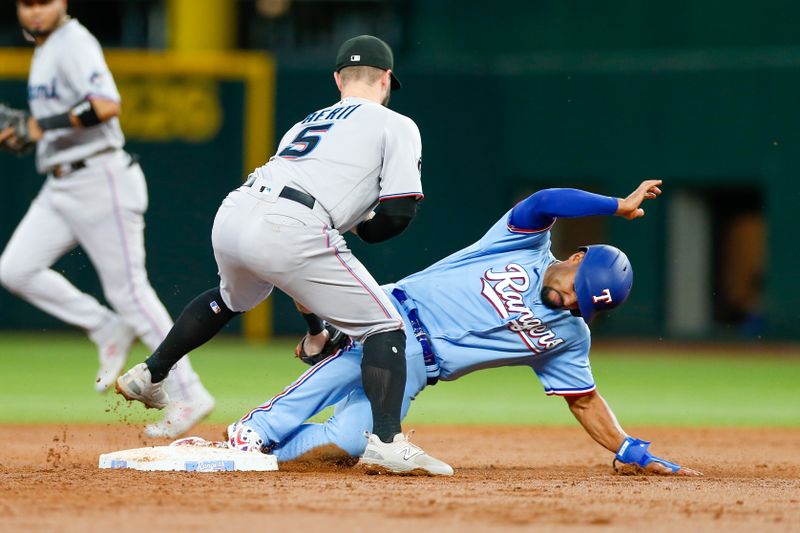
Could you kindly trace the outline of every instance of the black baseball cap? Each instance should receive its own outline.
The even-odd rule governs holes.
[[[393,70],[393,54],[389,45],[379,38],[369,35],[362,35],[347,40],[340,46],[336,58],[336,73],[348,66],[370,66],[386,70]],[[401,84],[392,71],[391,76],[391,90],[397,90],[401,88]]]

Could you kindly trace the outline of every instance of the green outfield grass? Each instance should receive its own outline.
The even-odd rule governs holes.
[[[591,358],[597,385],[624,425],[737,426],[800,426],[800,355],[761,353],[755,346],[750,355],[739,350],[734,354],[636,349],[594,351]],[[82,336],[46,334],[37,335],[2,332],[0,336],[0,423],[116,422],[123,419],[132,422],[157,419],[158,413],[119,401],[117,394],[97,395],[92,388],[97,363],[93,345]],[[562,398],[546,397],[534,373],[525,367],[481,371],[454,382],[427,388],[413,404],[408,422],[412,424],[510,424],[555,425],[575,424]],[[192,362],[219,404],[209,421],[228,422],[237,419],[250,408],[280,391],[308,367],[292,357],[294,341],[277,340],[266,346],[250,344],[234,338],[219,338],[193,353]],[[137,345],[130,360],[132,364],[146,357],[144,348]]]

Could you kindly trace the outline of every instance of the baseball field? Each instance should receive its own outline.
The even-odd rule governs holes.
[[[0,530],[140,531],[145,528],[182,530],[303,528],[372,531],[378,516],[383,527],[411,526],[419,530],[602,530],[609,529],[783,531],[800,530],[800,359],[795,348],[764,347],[754,344],[734,348],[662,345],[600,345],[591,356],[597,384],[629,434],[653,441],[653,452],[704,472],[703,478],[665,478],[613,472],[610,454],[591,441],[568,412],[563,399],[546,397],[532,371],[518,368],[485,371],[423,391],[403,427],[417,429],[414,440],[455,467],[456,476],[445,479],[366,475],[356,468],[301,464],[284,467],[281,472],[197,474],[100,471],[96,466],[99,453],[166,442],[142,438],[141,425],[158,415],[120,402],[115,395],[97,396],[91,388],[95,367],[92,345],[81,336],[2,334],[0,348]],[[195,352],[192,362],[219,403],[216,412],[193,433],[217,440],[225,425],[283,388],[306,367],[291,356],[293,343],[279,340],[263,347],[224,337]],[[145,357],[141,346],[133,352],[131,362]]]

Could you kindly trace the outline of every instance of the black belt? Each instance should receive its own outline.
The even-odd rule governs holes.
[[[411,325],[416,339],[422,347],[423,357],[426,369],[427,381],[427,385],[434,385],[438,382],[439,366],[435,354],[432,349],[429,336],[419,318],[418,313],[416,308],[408,308],[405,303],[408,299],[406,294],[401,288],[394,288],[391,293],[403,307]]]
[[[76,171],[84,168],[87,166],[85,158],[84,160],[81,160],[69,163],[62,164],[57,166],[53,168],[52,173],[53,177],[59,178],[63,177]]]
[[[74,172],[87,167],[87,160],[103,154],[112,152],[116,150],[116,148],[108,148],[100,151],[84,159],[68,163],[58,165],[52,168],[51,173],[55,178],[62,178]],[[135,154],[130,154],[131,160],[129,164],[129,167],[138,162],[139,156]]]
[[[287,199],[294,201],[312,210],[316,202],[315,198],[309,194],[297,189],[285,185],[278,196]]]

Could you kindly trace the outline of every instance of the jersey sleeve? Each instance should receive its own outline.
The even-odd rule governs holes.
[[[551,227],[557,218],[567,218],[597,215],[614,215],[618,207],[617,199],[576,189],[562,188],[552,188],[538,191],[516,205],[512,210],[508,218],[508,226],[511,231],[523,233],[537,232]]]
[[[91,99],[95,98],[111,100],[119,102],[121,98],[112,75],[107,65],[100,46],[96,39],[87,34],[84,39],[79,35],[68,43],[72,49],[64,57],[61,70],[68,84],[73,87],[77,94],[83,95],[83,99]]]
[[[410,119],[398,114],[390,114],[385,125],[383,149],[383,162],[380,183],[380,201],[392,198],[408,197],[423,198],[421,179],[421,139],[419,131],[415,123]]]
[[[557,352],[549,353],[538,359],[531,365],[541,382],[547,395],[570,396],[579,396],[593,392],[596,388],[589,360],[590,339],[588,331],[584,338]]]
[[[538,231],[516,231],[509,224],[509,219],[511,212],[510,210],[503,215],[481,239],[479,243],[480,248],[487,252],[498,253],[522,249],[537,250],[548,251],[550,246],[550,228],[553,224]]]

